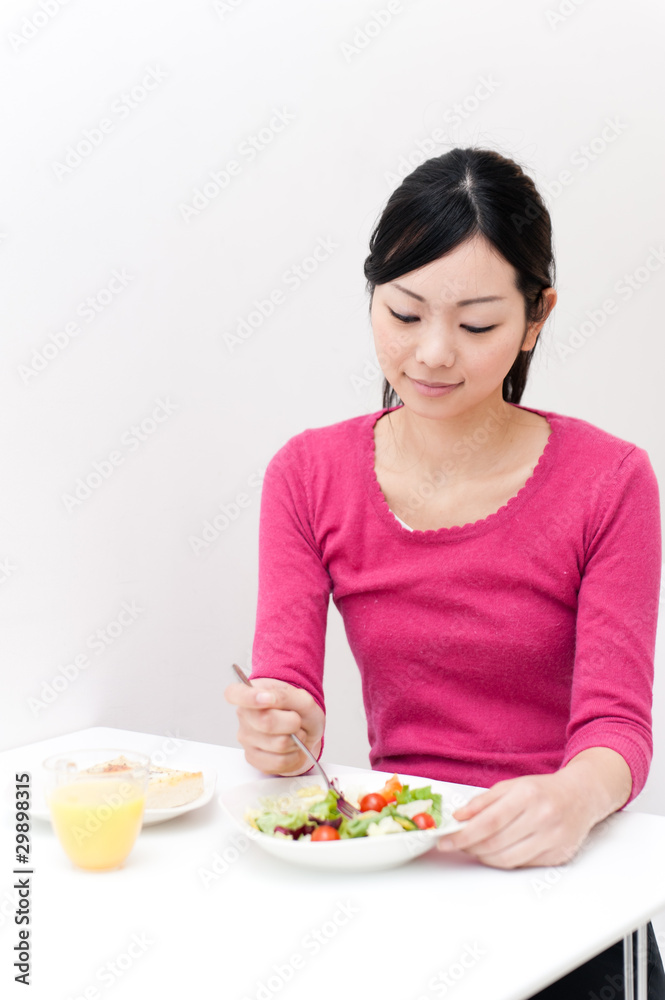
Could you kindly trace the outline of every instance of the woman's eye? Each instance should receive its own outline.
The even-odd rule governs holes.
[[[389,307],[388,307],[391,314],[394,318],[403,323],[413,323],[419,321],[419,317],[411,315],[402,315],[397,313]],[[466,325],[462,325],[461,327],[474,334],[479,334],[487,332],[494,328],[495,325],[488,326],[483,328],[470,326]]]
[[[406,323],[412,323],[418,320],[420,318],[416,316],[404,316],[399,314],[395,312],[388,306],[391,315],[401,322]]]

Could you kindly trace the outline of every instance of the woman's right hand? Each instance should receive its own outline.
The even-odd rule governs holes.
[[[313,697],[305,690],[273,678],[255,678],[250,687],[242,683],[233,683],[225,689],[225,699],[236,707],[240,726],[236,737],[244,749],[247,762],[264,773],[287,776],[303,773],[311,767],[309,760],[290,737],[293,732],[318,758],[324,729],[325,715]]]

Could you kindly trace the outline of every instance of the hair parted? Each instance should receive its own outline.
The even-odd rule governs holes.
[[[428,159],[409,174],[390,196],[370,238],[364,270],[371,307],[375,286],[391,281],[441,257],[476,235],[482,235],[515,270],[517,288],[524,297],[526,325],[540,321],[546,308],[543,289],[554,286],[555,272],[550,215],[533,181],[516,162],[494,151],[472,148],[455,148],[440,156]],[[507,402],[519,403],[525,387],[533,350],[520,352],[503,382],[502,396]],[[390,408],[401,402],[396,392],[384,377],[383,408]]]

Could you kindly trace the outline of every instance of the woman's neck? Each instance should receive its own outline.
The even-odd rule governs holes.
[[[497,470],[510,451],[525,415],[523,411],[506,402],[500,396],[488,399],[481,405],[459,415],[438,419],[423,417],[404,406],[385,416],[386,432],[384,439],[384,462],[396,472],[418,471],[428,475],[443,472],[447,480],[456,479],[481,478]]]

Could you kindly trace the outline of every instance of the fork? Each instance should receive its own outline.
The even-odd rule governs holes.
[[[360,815],[360,811],[344,798],[341,791],[336,783],[336,779],[330,780],[319,762],[303,742],[294,734],[290,734],[292,739],[305,754],[312,764],[319,772],[329,790],[333,790],[337,796],[337,807],[340,813],[350,819],[352,819]],[[242,670],[237,664],[233,663],[232,666],[240,681],[246,685],[252,687],[254,686]]]

